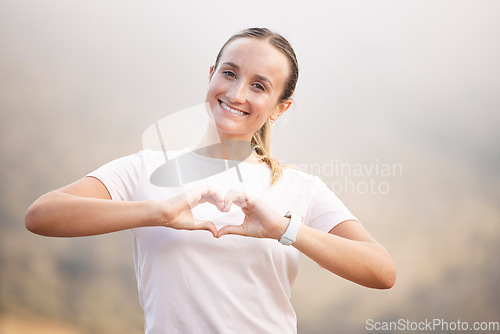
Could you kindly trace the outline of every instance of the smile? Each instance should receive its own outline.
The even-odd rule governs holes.
[[[230,113],[243,116],[246,115],[248,115],[248,113],[235,109],[234,109],[230,107],[226,104],[220,100],[219,99],[219,104],[220,104],[222,108]]]

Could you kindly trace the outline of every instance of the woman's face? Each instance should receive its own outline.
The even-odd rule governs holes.
[[[222,139],[227,140],[243,140],[250,141],[252,136],[272,114],[274,119],[287,109],[291,102],[289,101],[284,102],[280,101],[289,72],[289,66],[287,57],[266,41],[252,38],[238,38],[227,45],[223,51],[217,68],[211,71],[210,80],[206,97],[206,101],[210,107],[214,122]]]

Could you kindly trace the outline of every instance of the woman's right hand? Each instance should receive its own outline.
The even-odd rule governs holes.
[[[198,188],[192,189],[181,194],[164,201],[160,202],[163,208],[162,212],[163,224],[164,226],[176,229],[195,230],[207,230],[211,232],[215,238],[217,236],[217,230],[213,222],[206,220],[199,220],[194,217],[191,210],[198,205],[204,203],[208,202],[216,206],[221,212],[225,205],[224,199],[214,188],[208,187],[202,187]]]
[[[27,229],[34,233],[46,236],[61,237],[72,237],[98,235],[139,227],[154,226],[166,226],[177,229],[197,230],[202,229],[208,230],[216,237],[217,231],[213,222],[199,220],[193,217],[191,209],[204,202],[209,202],[215,205],[220,211],[224,205],[224,199],[213,188],[205,187],[191,190],[167,200],[127,201],[112,200],[108,191],[102,182],[93,177],[86,177],[62,188],[43,195],[32,204],[26,213],[25,222]]]

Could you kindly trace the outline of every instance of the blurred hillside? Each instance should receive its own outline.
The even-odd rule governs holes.
[[[272,7],[266,14],[250,7],[245,22],[217,24],[210,18],[211,8],[192,16],[201,22],[178,33],[181,14],[190,8],[150,8],[124,1],[119,5],[108,2],[70,3],[53,0],[48,5],[26,0],[0,3],[0,152],[3,169],[0,178],[0,334],[46,333],[77,334],[142,333],[143,318],[137,295],[130,236],[127,231],[98,237],[63,239],[37,237],[24,229],[24,214],[31,203],[44,193],[74,181],[108,161],[141,149],[141,133],[151,124],[165,115],[202,102],[208,68],[222,42],[235,30],[258,23],[290,34],[303,68],[294,106],[275,126],[274,153],[280,160],[305,166],[321,176],[327,184],[385,185],[375,191],[340,189],[338,195],[374,237],[390,251],[399,273],[395,287],[388,291],[368,290],[333,276],[304,257],[292,295],[299,319],[299,334],[364,333],[366,319],[381,321],[444,319],[448,321],[500,321],[500,293],[496,285],[500,278],[500,153],[500,122],[498,20],[499,4],[488,1],[470,2],[458,1],[369,3],[365,2],[334,3],[330,9],[296,2],[288,10],[290,20],[276,23],[275,16],[285,9]],[[379,164],[400,165],[402,173],[349,175],[329,172],[332,164],[362,165],[368,168]]]

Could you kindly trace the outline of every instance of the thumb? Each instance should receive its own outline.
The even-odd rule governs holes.
[[[231,234],[237,235],[246,236],[246,234],[243,225],[228,225],[224,226],[219,230],[217,234],[217,238],[218,238],[224,235]]]
[[[202,220],[194,219],[194,225],[195,225],[193,229],[196,230],[205,230],[210,231],[213,235],[213,236],[217,238],[218,237],[217,233],[217,229],[215,225],[210,221],[206,220]]]

